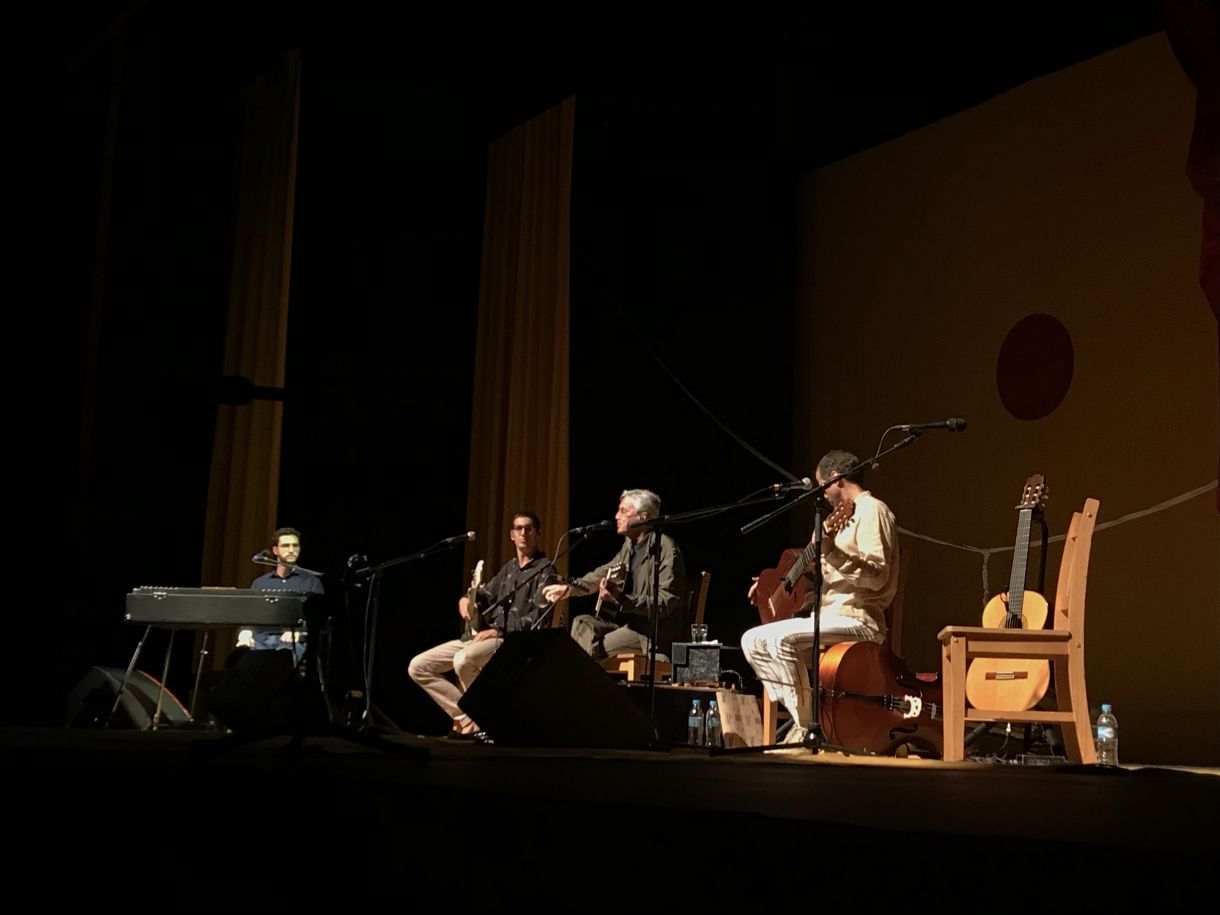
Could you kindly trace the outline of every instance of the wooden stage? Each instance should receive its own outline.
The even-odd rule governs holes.
[[[131,830],[150,838],[167,860],[208,860],[221,867],[256,859],[262,867],[297,866],[304,856],[328,866],[358,857],[385,878],[450,883],[470,876],[473,856],[523,880],[536,867],[549,867],[555,880],[576,882],[589,853],[612,868],[629,867],[632,888],[672,889],[683,865],[734,864],[737,885],[784,846],[804,851],[802,868],[822,859],[838,876],[871,879],[884,867],[892,880],[913,870],[947,880],[977,878],[1002,861],[1072,862],[1072,870],[1107,865],[1127,878],[1177,873],[1189,881],[1211,874],[1193,863],[1216,861],[1220,851],[1220,771],[1170,767],[1027,766],[862,757],[788,749],[753,755],[716,755],[692,749],[621,751],[521,749],[390,732],[370,747],[341,735],[307,737],[299,746],[283,736],[232,747],[216,732],[187,730],[135,731],[13,729],[0,731],[0,745],[9,792],[7,825],[27,839],[23,848],[74,847],[86,836],[92,855],[131,854],[124,844],[104,841]],[[759,879],[770,888],[780,875],[770,865]]]

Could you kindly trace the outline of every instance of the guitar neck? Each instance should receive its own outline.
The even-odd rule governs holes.
[[[795,587],[797,582],[807,567],[814,559],[816,547],[815,541],[811,540],[805,547],[793,565],[784,578],[784,585],[790,594]],[[843,527],[846,521],[854,511],[854,503],[847,501],[837,508],[826,521],[827,528],[823,532],[823,538],[827,537],[834,538]]]
[[[1028,561],[1029,539],[1033,509],[1029,508],[1019,511],[1017,531],[1014,548],[1014,555],[1008,593],[1008,607],[1005,628],[1021,628],[1022,613]]]
[[[468,589],[466,593],[468,618],[465,622],[463,629],[464,637],[469,638],[482,628],[482,618],[478,606],[478,594],[482,584],[483,563],[481,559],[477,564]]]
[[[793,590],[809,563],[813,561],[815,552],[815,544],[811,541],[803,550],[784,578],[784,583],[789,593]]]

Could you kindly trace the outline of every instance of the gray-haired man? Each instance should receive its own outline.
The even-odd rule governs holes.
[[[660,499],[655,493],[641,488],[622,492],[615,518],[617,532],[624,537],[623,545],[613,559],[569,584],[553,584],[543,589],[543,597],[551,602],[597,593],[601,599],[600,613],[576,616],[571,627],[571,636],[595,660],[623,651],[647,653],[649,649],[653,614],[658,617],[658,652],[667,653],[671,642],[682,637],[683,619],[679,611],[685,582],[685,571],[681,553],[672,538],[646,525],[635,527],[631,525],[660,515]],[[613,569],[621,570],[621,578],[610,574]]]

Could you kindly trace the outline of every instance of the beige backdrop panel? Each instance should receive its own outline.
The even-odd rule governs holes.
[[[909,530],[976,547],[1012,547],[1021,482],[1032,472],[1046,473],[1052,494],[1047,520],[1058,535],[1087,496],[1099,497],[1101,523],[1153,505],[1214,480],[1217,448],[1216,324],[1197,285],[1200,203],[1183,176],[1193,113],[1193,89],[1179,71],[1163,35],[1157,35],[1015,89],[979,107],[806,176],[802,186],[802,388],[796,418],[805,460],[839,445],[871,454],[881,431],[891,424],[960,416],[970,421],[966,433],[934,432],[885,460],[870,482]],[[1088,594],[1087,667],[1091,705],[1111,702],[1120,720],[1123,759],[1136,762],[1220,764],[1220,526],[1213,492],[1162,512],[1096,533]],[[980,556],[903,537],[913,557],[903,643],[913,668],[937,669],[936,633],[944,624],[977,622],[983,593]],[[1013,324],[1032,313],[1049,313],[1067,326],[1076,358],[1071,388],[1058,409],[1040,421],[1017,421],[1000,402],[995,377],[998,350]],[[1012,553],[1002,553],[989,563],[989,591],[1006,588]],[[1055,544],[1046,587],[1053,594],[1061,545]]]

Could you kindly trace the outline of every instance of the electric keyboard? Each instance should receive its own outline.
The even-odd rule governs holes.
[[[263,626],[271,628],[305,629],[305,603],[313,595],[289,590],[215,589],[162,587],[139,587],[127,595],[125,621],[168,628],[200,628],[238,626]]]

